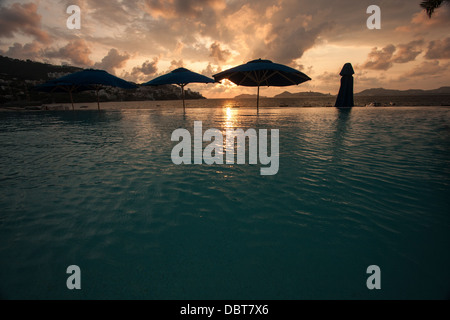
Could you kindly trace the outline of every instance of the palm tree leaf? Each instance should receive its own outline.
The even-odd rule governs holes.
[[[427,0],[421,2],[420,6],[426,10],[428,17],[429,15],[430,19],[435,10],[436,9],[440,7],[444,1],[448,3],[450,1],[446,0]]]

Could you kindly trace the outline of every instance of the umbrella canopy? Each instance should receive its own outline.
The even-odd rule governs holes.
[[[88,69],[70,74],[47,82],[36,86],[37,90],[49,92],[67,91],[70,94],[72,103],[72,108],[74,108],[73,104],[72,93],[74,92],[88,90],[95,90],[97,94],[98,109],[100,109],[98,92],[102,87],[107,86],[117,87],[127,89],[137,88],[137,86],[129,82],[110,74],[103,70]]]
[[[257,100],[257,108],[259,108],[259,86],[284,86],[297,85],[306,81],[311,80],[307,75],[299,71],[284,65],[278,64],[268,60],[257,59],[219,73],[213,76],[216,81],[227,79],[238,85],[245,86],[258,87]]]
[[[67,92],[73,87],[74,91],[80,91],[93,90],[95,89],[91,86],[77,86],[70,83],[57,83],[56,85],[50,81],[45,83],[37,85],[32,89],[43,92]]]
[[[185,68],[178,68],[164,75],[158,77],[148,82],[141,84],[144,86],[154,86],[172,84],[178,85],[182,88],[183,106],[183,110],[185,110],[185,99],[184,86],[190,83],[213,83],[216,81],[213,79],[205,76],[191,71]]]
[[[354,107],[353,84],[353,74],[355,73],[351,64],[352,63],[346,63],[343,67],[340,73],[341,77],[341,84],[338,95],[336,100],[335,107],[339,108]]]

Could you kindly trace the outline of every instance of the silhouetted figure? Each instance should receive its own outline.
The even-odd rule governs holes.
[[[335,105],[335,107],[340,108],[348,108],[354,106],[353,89],[353,77],[354,71],[352,67],[351,63],[346,63],[341,70],[340,75],[342,76],[341,80],[341,84],[340,88]]]

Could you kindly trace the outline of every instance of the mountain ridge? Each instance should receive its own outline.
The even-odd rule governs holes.
[[[398,90],[396,89],[374,88],[366,89],[360,92],[354,94],[354,96],[406,96],[429,95],[450,95],[450,86],[443,86],[436,89],[427,90],[421,89]],[[298,92],[292,93],[288,91],[285,91],[272,97],[260,96],[260,98],[293,98],[310,97],[333,96],[337,95],[333,95],[319,92],[308,91],[310,92]],[[258,96],[254,94],[240,94],[242,95],[235,96],[234,99],[256,98]]]
[[[367,89],[355,94],[355,96],[404,96],[427,95],[431,95],[450,94],[450,86],[444,86],[437,89],[427,90],[419,89],[397,90],[381,88],[375,88]]]

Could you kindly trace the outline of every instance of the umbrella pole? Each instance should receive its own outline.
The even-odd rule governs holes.
[[[257,95],[257,110],[259,113],[259,95],[260,87],[258,84]]]
[[[69,90],[70,99],[71,99],[72,109],[74,112],[74,105],[72,93],[72,90]]]
[[[100,111],[99,96],[99,88],[96,89],[97,101],[98,107],[98,111]]]
[[[183,112],[185,112],[185,96],[184,85],[181,85],[182,91],[183,107]]]

